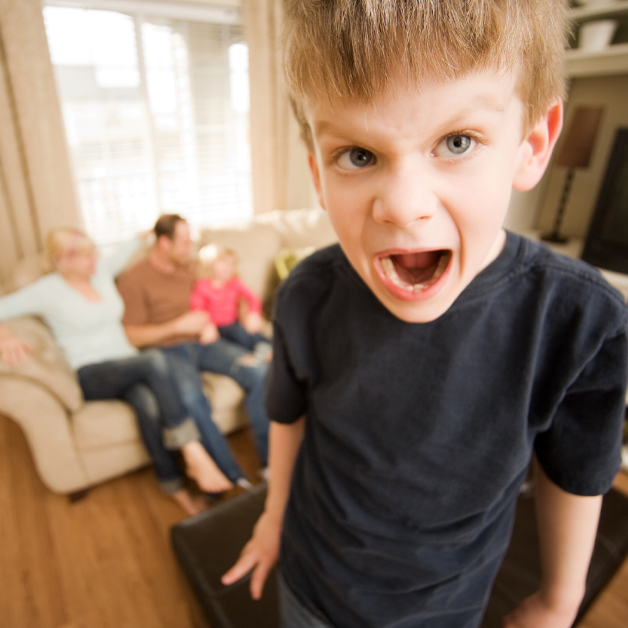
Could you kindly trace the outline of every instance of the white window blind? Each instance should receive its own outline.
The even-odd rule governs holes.
[[[172,16],[48,5],[43,8],[46,31],[60,99],[77,188],[86,230],[100,244],[115,241],[152,226],[160,213],[180,213],[194,225],[229,222],[252,215],[248,111],[248,55],[239,24],[180,19]]]

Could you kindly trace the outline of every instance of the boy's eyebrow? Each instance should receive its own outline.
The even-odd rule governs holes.
[[[446,127],[456,123],[456,121],[460,120],[477,111],[482,109],[497,113],[503,113],[506,109],[506,103],[502,102],[501,99],[496,99],[493,94],[479,94],[466,103],[462,109],[456,111],[452,117],[439,126]],[[314,134],[318,136],[328,133],[334,134],[345,130],[337,125],[332,121],[322,120],[314,123],[313,128]]]

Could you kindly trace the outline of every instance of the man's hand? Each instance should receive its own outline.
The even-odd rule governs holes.
[[[254,334],[262,332],[264,323],[262,316],[258,313],[254,312],[248,312],[244,317],[242,324],[245,330],[250,334]]]
[[[579,607],[578,603],[566,605],[561,607],[553,606],[549,601],[545,599],[541,592],[538,591],[527,598],[506,617],[503,619],[503,628],[570,628],[574,621]]]
[[[34,353],[34,349],[25,342],[11,333],[4,325],[0,332],[0,360],[9,366],[15,366],[25,361],[28,355]]]
[[[201,331],[199,338],[200,344],[205,345],[211,344],[219,339],[220,335],[217,326],[210,322],[205,325]]]
[[[250,585],[251,597],[256,600],[261,598],[264,584],[270,571],[278,559],[279,553],[281,530],[281,524],[265,512],[261,516],[256,525],[251,539],[244,547],[236,564],[221,578],[222,583],[228,586],[234,583],[253,570]]]
[[[199,335],[207,324],[209,319],[208,313],[196,310],[186,312],[172,321],[174,335]]]

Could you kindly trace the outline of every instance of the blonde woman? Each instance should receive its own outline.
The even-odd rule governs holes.
[[[180,450],[185,462],[187,475],[195,480],[203,491],[214,493],[226,490],[233,485],[214,463],[203,443],[207,430],[199,428],[183,409],[167,356],[155,349],[140,352],[129,343],[121,323],[124,307],[115,285],[114,278],[139,248],[141,240],[137,239],[125,244],[112,255],[99,260],[94,242],[80,230],[69,228],[55,228],[48,236],[46,244],[47,256],[52,271],[26,287],[0,299],[0,321],[23,315],[39,315],[47,323],[77,376],[86,400],[120,398],[130,403],[136,412],[144,441],[153,459],[156,474],[164,490],[190,515],[203,508],[186,490],[172,450]],[[26,359],[33,349],[0,323],[0,358],[9,365],[14,365]],[[163,428],[163,444],[158,427],[159,422]]]

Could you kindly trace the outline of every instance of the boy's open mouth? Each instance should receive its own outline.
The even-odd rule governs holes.
[[[450,250],[435,250],[403,254],[395,254],[380,258],[381,266],[386,277],[396,286],[408,292],[418,293],[435,284],[445,271],[449,263],[452,254]]]

